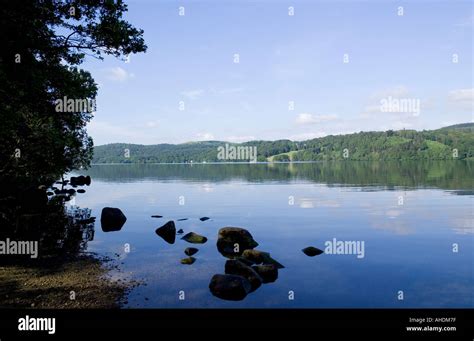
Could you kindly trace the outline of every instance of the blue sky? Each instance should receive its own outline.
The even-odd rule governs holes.
[[[127,62],[108,57],[103,61],[89,60],[82,66],[92,73],[100,87],[95,116],[87,129],[97,145],[116,142],[149,144],[162,143],[177,143],[202,140],[220,140],[238,142],[256,139],[272,140],[285,138],[301,140],[327,135],[362,131],[396,129],[432,129],[451,124],[473,121],[473,5],[471,1],[280,1],[156,1],[130,0],[127,20],[145,31],[144,37],[149,48],[146,54],[132,55]],[[420,102],[420,113],[380,111],[381,100],[391,98]],[[179,16],[179,6],[184,6],[185,16]],[[289,6],[294,7],[294,15],[289,15]],[[453,63],[453,54],[457,54],[458,62]],[[399,15],[399,6],[403,6],[403,15]],[[294,102],[294,110],[289,110],[290,102]],[[184,102],[184,110],[180,110],[180,101]],[[235,64],[235,53],[240,59]],[[349,63],[344,63],[345,53]]]

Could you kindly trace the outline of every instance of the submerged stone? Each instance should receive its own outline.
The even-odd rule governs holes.
[[[200,250],[198,249],[193,247],[189,247],[185,249],[184,253],[189,256],[191,256],[195,254]]]
[[[284,268],[284,266],[280,263],[271,257],[269,253],[257,250],[252,250],[248,249],[250,250],[244,250],[241,257],[247,260],[256,264],[272,264],[276,266],[278,268]]]
[[[189,257],[181,259],[181,264],[189,265],[193,264],[196,260],[196,258],[192,257]]]
[[[272,264],[267,264],[263,265],[255,265],[251,267],[259,274],[262,279],[263,284],[264,283],[270,283],[275,282],[278,277],[278,269],[276,265]]]
[[[249,281],[245,278],[241,276],[236,275],[222,274],[215,274],[210,281],[209,288],[212,294],[217,297],[225,300],[238,301],[243,300],[251,290],[251,285]]]
[[[248,280],[251,285],[251,291],[254,291],[260,287],[262,283],[262,279],[258,273],[253,269],[245,264],[237,260],[227,260],[225,266],[225,273],[228,274],[238,275],[244,277]]]
[[[225,227],[220,229],[218,233],[217,248],[220,253],[227,257],[230,256],[241,255],[244,250],[248,249],[252,249],[259,245],[253,238],[249,231],[245,229],[237,227]]]
[[[189,232],[189,233],[180,238],[190,243],[201,244],[207,242],[207,238],[198,234],[193,232]]]

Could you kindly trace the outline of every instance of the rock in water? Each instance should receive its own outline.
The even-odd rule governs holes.
[[[263,284],[264,283],[271,283],[275,281],[278,277],[278,269],[276,265],[272,264],[267,264],[265,265],[257,265],[251,267],[259,274],[259,275],[262,279]]]
[[[179,218],[181,219],[177,219],[177,221],[184,221],[189,219],[187,218]]]
[[[259,245],[253,238],[249,231],[245,229],[236,227],[225,227],[220,229],[218,233],[217,248],[220,253],[225,256],[230,256],[241,255],[244,250],[248,249],[252,249]]]
[[[197,248],[189,247],[185,249],[184,253],[189,256],[191,256],[195,254],[199,251]]]
[[[81,193],[81,194],[86,192],[87,191],[83,189],[79,189],[78,188],[77,193]]]
[[[238,275],[244,277],[248,280],[251,285],[251,293],[257,289],[261,286],[263,280],[260,276],[255,270],[241,262],[237,260],[227,260],[225,266],[225,273],[227,274]]]
[[[191,232],[180,238],[190,243],[201,244],[207,242],[207,238],[198,234],[194,233],[195,232]]]
[[[242,254],[242,258],[246,259],[248,261],[252,262],[256,264],[272,264],[277,266],[277,268],[284,268],[284,266],[277,261],[271,257],[269,253],[257,250],[253,250],[247,249],[249,250],[244,250]]]
[[[77,177],[71,177],[70,180],[70,184],[73,186],[82,186],[86,185],[89,186],[91,182],[91,180],[90,176],[85,176],[81,175]]]
[[[164,216],[160,215],[153,215],[150,217],[155,218],[161,218]]]
[[[209,288],[212,294],[217,297],[225,300],[238,301],[243,300],[251,290],[251,285],[247,279],[241,276],[235,275],[231,275],[215,274],[212,278],[210,283]]]
[[[101,216],[101,222],[102,230],[105,232],[117,231],[121,230],[127,219],[123,212],[118,208],[105,207],[102,211]]]
[[[196,258],[192,257],[189,257],[181,259],[181,264],[191,265],[192,264],[196,261]]]
[[[174,244],[176,235],[176,230],[175,226],[174,221],[168,221],[167,223],[160,227],[155,230],[156,234],[162,238],[168,243],[170,244]]]
[[[201,221],[206,221],[210,219],[209,217],[202,217],[198,219]]]
[[[179,229],[177,232],[177,234],[183,234],[184,233],[183,229]]]
[[[304,253],[308,256],[313,257],[321,254],[325,252],[317,248],[310,246],[303,249],[302,248],[303,253]]]

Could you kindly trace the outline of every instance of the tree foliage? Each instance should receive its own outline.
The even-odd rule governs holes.
[[[71,112],[56,112],[56,100],[65,98],[94,100],[98,89],[90,73],[78,67],[88,55],[100,59],[107,55],[119,56],[146,51],[142,30],[137,29],[122,18],[128,7],[121,1],[51,1],[27,1],[4,1],[0,7],[0,113],[1,117],[0,134],[0,181],[2,185],[8,184],[18,186],[50,181],[75,168],[88,165],[92,157],[93,143],[85,130],[86,124],[92,119],[92,113],[82,110]]]
[[[257,147],[257,161],[277,161],[281,162],[296,161],[349,160],[438,160],[469,159],[474,158],[474,134],[466,128],[474,124],[467,124],[461,129],[441,129],[429,131],[421,131],[407,130],[380,132],[362,132],[354,134],[331,136],[296,142],[288,140],[268,141],[251,141],[238,145],[242,146]],[[218,160],[218,147],[223,146],[227,142],[213,141],[208,141],[174,145],[170,144],[149,145],[123,144],[112,144],[95,147],[93,163],[173,163],[234,161],[232,160]],[[457,157],[452,153],[457,150]],[[347,157],[343,156],[347,149]]]

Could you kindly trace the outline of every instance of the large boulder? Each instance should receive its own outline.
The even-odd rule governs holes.
[[[225,273],[227,274],[238,275],[246,278],[250,282],[251,286],[251,292],[254,291],[260,287],[262,283],[262,279],[258,273],[253,269],[245,264],[237,260],[227,260],[225,266]]]
[[[121,230],[127,219],[123,212],[118,208],[105,207],[102,211],[101,216],[101,226],[103,231],[106,232],[117,231]]]
[[[168,243],[170,244],[174,244],[176,235],[176,230],[175,226],[174,221],[168,221],[167,223],[160,227],[156,229],[155,233]]]
[[[252,266],[252,268],[262,279],[262,283],[270,283],[275,282],[278,277],[278,269],[276,265],[272,264],[267,264],[263,265],[258,265]]]
[[[245,259],[246,261],[251,262],[255,264],[272,264],[276,266],[278,268],[284,268],[284,266],[274,259],[272,258],[268,252],[263,252],[263,251],[247,249],[242,252],[241,258]]]
[[[188,234],[184,235],[181,239],[186,241],[190,243],[198,244],[202,244],[207,242],[207,238],[198,234],[193,232],[189,232]]]
[[[245,278],[241,276],[236,275],[222,274],[215,274],[212,278],[210,283],[209,288],[212,294],[217,297],[225,300],[238,301],[243,300],[251,290],[251,285],[249,281]]]
[[[247,249],[252,249],[259,245],[253,238],[249,231],[245,229],[237,227],[225,227],[220,229],[218,233],[217,248],[220,253],[225,256],[229,257],[237,255],[241,255],[243,251]]]

